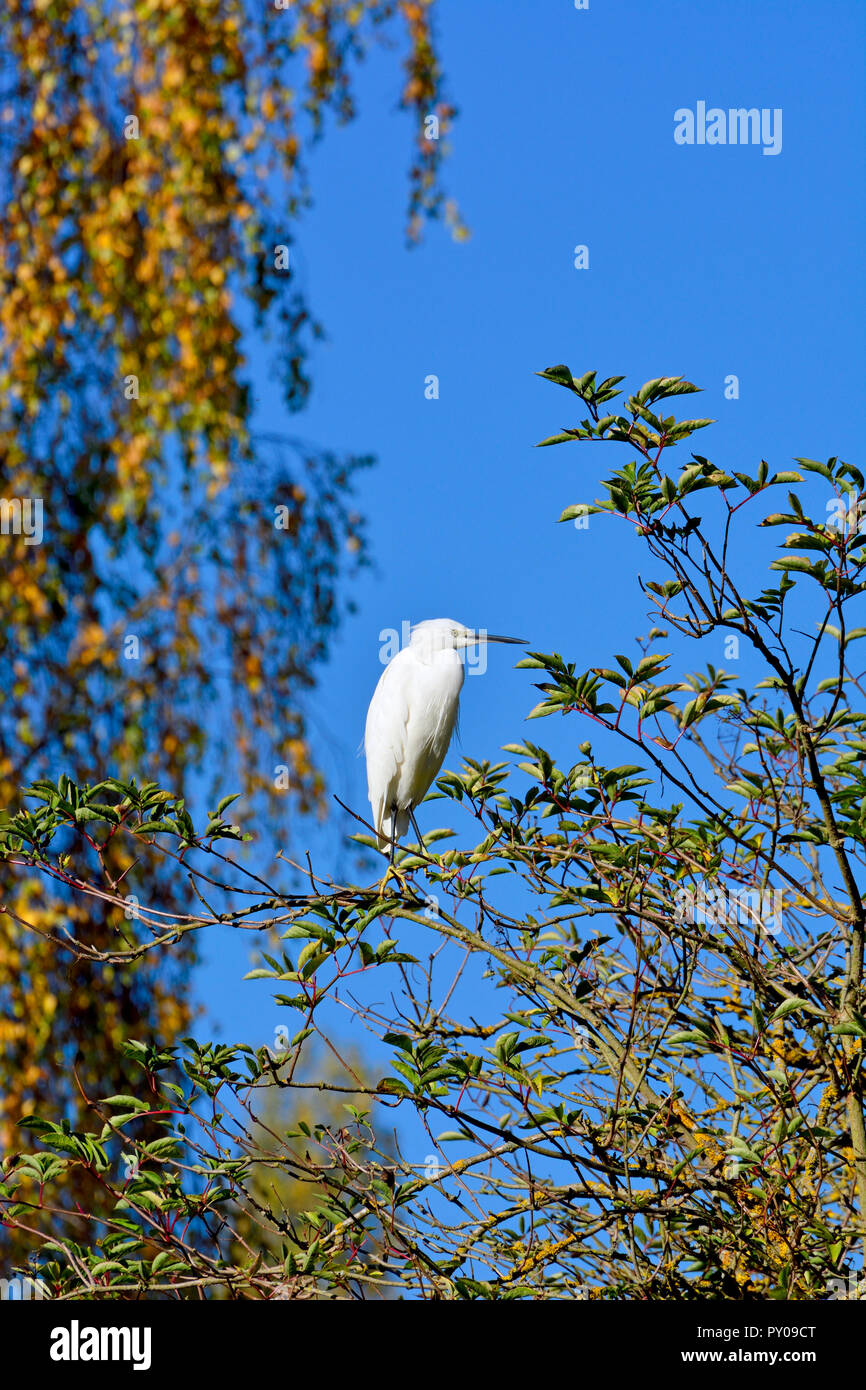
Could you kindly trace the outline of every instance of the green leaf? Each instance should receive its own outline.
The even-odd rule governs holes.
[[[849,1017],[831,1026],[829,1031],[835,1035],[856,1036],[866,1038],[866,1021],[857,1013],[852,1011]]]
[[[578,442],[577,436],[572,432],[563,432],[543,439],[537,443],[535,447],[545,447],[565,442]]]
[[[803,467],[806,471],[818,473],[831,482],[833,476],[831,471],[827,464],[814,460],[801,457],[797,457],[795,461]]]
[[[576,383],[569,368],[562,363],[535,373],[543,378],[565,387],[573,392],[577,393]]]
[[[104,1105],[139,1111],[146,1111],[150,1109],[150,1104],[147,1102],[128,1094],[116,1094],[103,1099],[101,1103]]]
[[[807,1001],[795,998],[788,998],[783,1001],[774,1011],[770,1016],[769,1021],[771,1023],[788,1016],[789,1014],[807,1007]]]

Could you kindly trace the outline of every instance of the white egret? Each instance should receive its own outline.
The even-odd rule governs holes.
[[[367,715],[364,741],[368,780],[368,791],[379,850],[389,850],[392,866],[397,841],[406,831],[411,820],[421,846],[423,842],[413,814],[442,766],[457,719],[460,692],[464,681],[464,666],[457,652],[485,641],[525,645],[524,639],[491,635],[445,618],[416,623],[411,631],[410,643],[398,652],[387,665],[377,685]]]

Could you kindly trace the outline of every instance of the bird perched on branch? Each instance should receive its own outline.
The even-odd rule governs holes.
[[[524,639],[499,636],[468,628],[448,618],[422,621],[412,628],[410,642],[392,658],[380,678],[368,711],[364,739],[370,800],[379,850],[390,850],[390,863],[393,867],[396,843],[412,823],[421,846],[423,842],[413,814],[442,766],[456,722],[464,670],[458,651],[486,642],[524,644]]]

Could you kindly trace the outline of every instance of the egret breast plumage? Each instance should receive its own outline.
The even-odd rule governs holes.
[[[364,738],[370,803],[379,849],[393,853],[397,841],[414,821],[414,808],[422,801],[444,761],[457,719],[465,671],[458,650],[484,642],[522,643],[523,639],[494,636],[447,619],[434,619],[416,624],[412,629],[409,643],[391,659],[379,680],[368,711]]]

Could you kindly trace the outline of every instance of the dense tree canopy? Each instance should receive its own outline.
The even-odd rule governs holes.
[[[507,748],[517,764],[471,761],[439,778],[439,794],[470,813],[460,839],[443,827],[403,850],[393,886],[334,884],[321,864],[303,896],[289,896],[232,862],[231,841],[241,835],[223,803],[198,828],[167,790],[118,780],[87,787],[43,782],[3,834],[9,872],[42,883],[64,880],[78,909],[72,928],[47,934],[49,947],[112,969],[222,923],[281,934],[250,978],[287,1022],[278,1048],[187,1040],[179,1047],[125,1040],[137,1079],[125,1095],[90,1091],[88,1122],[76,1130],[51,1105],[23,1121],[19,1151],[3,1171],[6,1221],[29,1235],[44,1278],[59,1294],[272,1297],[831,1299],[862,1277],[866,1232],[863,967],[866,710],[856,620],[865,587],[864,476],[836,458],[730,472],[698,453],[672,468],[668,454],[712,422],[664,413],[698,388],[678,376],[654,379],[621,400],[620,377],[574,376],[561,364],[540,374],[565,390],[579,417],[543,444],[582,443],[588,466],[617,447],[627,460],[563,513],[563,521],[633,528],[647,554],[642,584],[654,625],[635,651],[584,671],[560,653],[530,652],[520,663],[541,689],[530,718],[556,721],[564,761],[525,736]],[[180,856],[202,894],[168,921],[143,901],[129,944],[105,947],[89,926],[95,896],[119,900],[101,865],[105,846],[117,838],[150,855]],[[97,1174],[108,1201],[95,1249],[68,1218],[53,1243],[42,1238],[58,1184],[70,1168]],[[337,1045],[348,1015],[380,1077],[361,1076]],[[276,1093],[304,1095],[304,1116],[290,1127],[262,1124]],[[688,663],[689,644],[726,643],[730,667]],[[304,1062],[324,1046],[337,1054],[344,1076]],[[304,1211],[262,1172],[311,1194]],[[768,564],[767,586],[753,592],[755,563]],[[345,1100],[341,1121],[318,1097]]]

